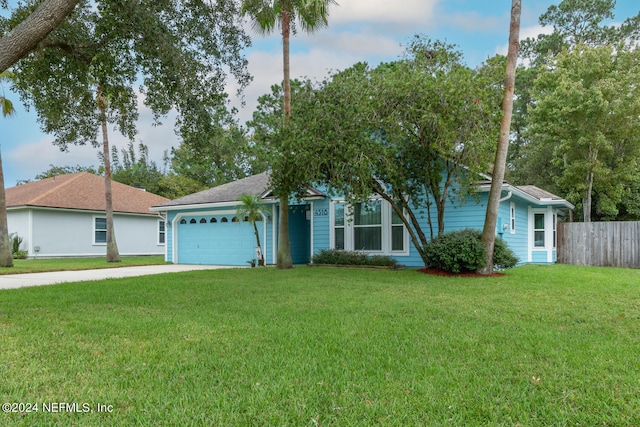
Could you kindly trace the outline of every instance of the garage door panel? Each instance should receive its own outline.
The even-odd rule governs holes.
[[[187,264],[234,265],[245,265],[248,260],[255,258],[255,237],[253,226],[248,222],[233,222],[230,216],[210,216],[206,217],[194,217],[195,223],[191,222],[192,218],[184,218],[184,223],[178,223],[178,263]],[[211,218],[215,218],[216,222],[211,222]],[[223,218],[227,218],[227,222],[223,222]]]

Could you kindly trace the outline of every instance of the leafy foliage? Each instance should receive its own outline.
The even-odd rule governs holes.
[[[341,265],[382,266],[397,267],[397,261],[389,256],[375,255],[370,256],[364,253],[356,251],[350,251],[334,249],[322,249],[312,256],[312,262],[316,264]]]
[[[11,252],[14,259],[26,259],[28,255],[28,251],[19,249],[24,239],[16,233],[10,233],[9,237],[11,245]]]
[[[475,70],[462,65],[462,55],[452,46],[416,35],[402,60],[372,68],[361,63],[330,76],[320,83],[300,82],[293,94],[292,99],[296,112],[286,130],[273,134],[277,153],[289,153],[279,159],[296,166],[283,175],[274,167],[272,178],[275,183],[291,183],[291,190],[303,188],[319,182],[328,184],[329,191],[348,196],[351,202],[363,201],[376,194],[391,204],[409,231],[413,245],[421,255],[430,235],[444,230],[444,209],[449,200],[461,202],[463,195],[471,193],[479,172],[487,172],[497,135],[504,68],[504,58],[492,58]],[[264,104],[264,110],[260,110],[261,123],[276,124],[275,117],[266,121],[264,112],[274,111],[270,104]],[[418,222],[418,215],[423,212],[429,217],[430,230],[423,230]],[[438,218],[431,218],[433,210]]]
[[[243,87],[249,80],[245,61],[239,52],[250,43],[241,28],[237,3],[232,0],[212,2],[172,2],[148,0],[134,1],[106,0],[95,3],[83,0],[64,23],[39,44],[37,50],[16,64],[13,70],[18,78],[15,86],[24,101],[35,106],[43,131],[55,135],[55,143],[64,149],[68,144],[97,144],[96,136],[99,128],[99,115],[96,110],[96,90],[99,86],[107,98],[107,122],[114,124],[123,135],[133,139],[138,111],[138,89],[147,105],[158,119],[172,108],[177,109],[179,131],[188,139],[204,136],[216,122],[216,113],[225,107],[227,96],[224,92],[227,67]],[[11,17],[2,23],[2,31],[8,31],[20,22],[31,12],[38,2],[29,0],[15,8]]]
[[[550,61],[549,69],[541,73],[534,86],[532,93],[535,107],[530,110],[531,125],[529,131],[539,154],[543,153],[548,162],[550,156],[554,168],[550,171],[555,183],[572,202],[582,205],[583,220],[590,221],[593,209],[600,216],[615,216],[625,188],[632,182],[638,179],[637,159],[640,154],[640,123],[637,119],[640,114],[640,88],[636,83],[640,78],[640,51],[619,46],[615,48],[611,46],[593,47],[581,44],[570,51],[565,50]],[[592,194],[597,194],[597,204],[592,207]]]
[[[485,248],[482,242],[482,236],[480,231],[472,229],[465,229],[442,234],[428,244],[425,250],[428,266],[434,268],[454,273],[473,272],[485,265]],[[518,259],[502,239],[496,239],[494,247],[494,265],[500,268],[511,268],[517,264]]]

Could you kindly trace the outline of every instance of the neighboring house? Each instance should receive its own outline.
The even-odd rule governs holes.
[[[167,212],[167,235],[166,260],[173,263],[190,264],[243,265],[255,257],[255,235],[249,222],[235,220],[238,197],[244,194],[257,195],[263,199],[268,214],[258,224],[266,264],[275,264],[277,255],[278,200],[270,193],[268,173],[263,173],[151,207],[152,212]],[[371,254],[390,255],[409,267],[420,267],[424,264],[410,241],[407,230],[386,201],[374,198],[367,203],[350,207],[343,198],[327,196],[319,189],[309,189],[305,198],[300,201],[291,201],[289,212],[289,226],[293,263],[298,264],[309,262],[312,255],[321,249],[333,248],[364,251]],[[522,263],[553,263],[556,258],[556,225],[559,215],[564,215],[574,207],[566,200],[533,186],[517,187],[504,183],[496,231],[514,251]],[[483,229],[490,181],[483,181],[479,183],[479,197],[468,197],[464,204],[447,204],[445,215],[445,231],[467,228]],[[427,219],[425,214],[420,218],[424,230],[428,230]]]
[[[28,257],[68,257],[101,256],[106,255],[106,223],[104,178],[87,172],[52,177],[6,189],[8,227],[10,233],[16,233],[23,238],[21,249],[28,250]],[[167,201],[169,199],[112,180],[114,224],[117,245],[121,255],[160,255],[165,253],[166,236],[164,218],[158,213],[150,213],[149,208]]]

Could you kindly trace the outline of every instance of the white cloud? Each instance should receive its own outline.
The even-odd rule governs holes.
[[[99,149],[95,148],[90,145],[80,146],[69,146],[68,152],[61,151],[58,147],[53,145],[51,137],[44,136],[43,138],[33,142],[19,145],[8,151],[4,157],[7,164],[16,165],[20,165],[19,172],[19,179],[32,179],[37,175],[48,170],[50,165],[59,166],[97,166],[99,162],[97,155]],[[13,186],[15,182],[6,182],[7,186]]]
[[[384,0],[338,0],[339,5],[331,8],[329,12],[329,17],[330,25],[340,25],[348,23],[360,22],[397,24],[420,23],[430,22],[434,17],[434,9],[439,0],[404,0],[400,1]]]

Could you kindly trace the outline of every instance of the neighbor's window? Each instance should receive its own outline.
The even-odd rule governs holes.
[[[545,215],[537,212],[534,216],[534,247],[545,247]]]
[[[382,250],[382,205],[380,201],[373,201],[371,202],[355,204],[354,215],[354,250],[377,251]]]
[[[334,245],[335,249],[345,250],[345,219],[344,215],[345,205],[343,204],[335,204],[334,212],[335,216],[334,223],[334,235],[335,243]]]
[[[94,217],[94,244],[103,244],[107,242],[107,227],[106,218]]]
[[[165,226],[165,221],[161,220],[159,221],[158,222],[158,243],[161,244],[165,244],[166,233]]]

